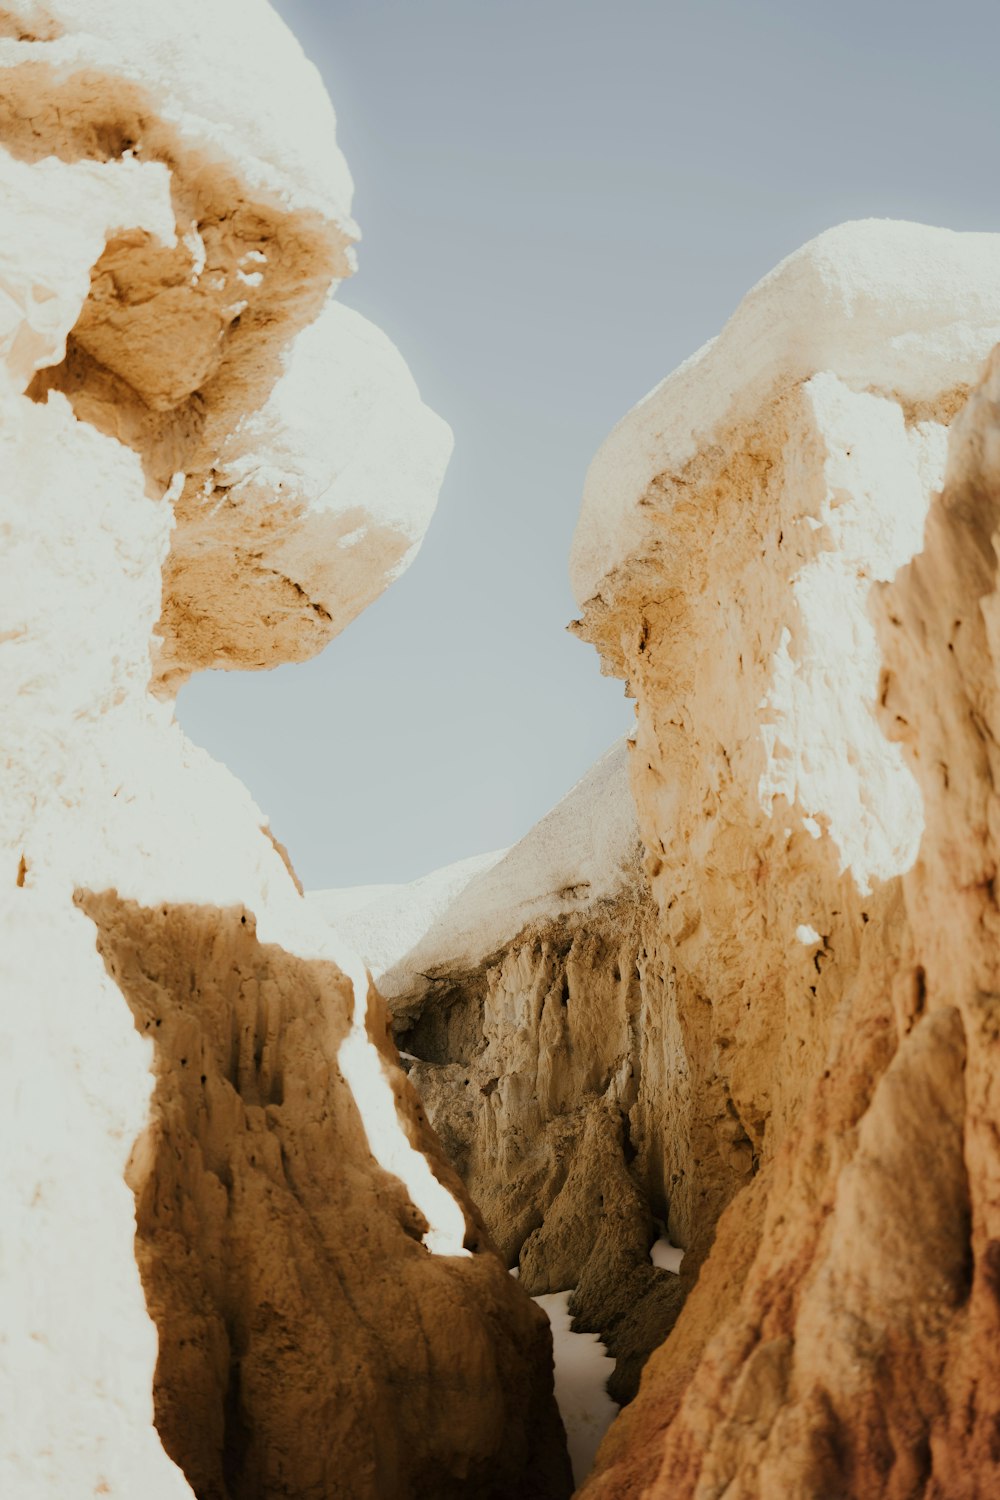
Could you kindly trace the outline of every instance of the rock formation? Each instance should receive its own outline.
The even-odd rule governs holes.
[[[586,1497],[986,1500],[1000,1492],[1000,976],[997,972],[1000,742],[1000,357],[1000,240],[874,221],[829,232],[784,263],[751,292],[724,331],[625,417],[593,463],[572,558],[583,636],[636,700],[636,728],[519,844],[400,888],[302,895],[287,855],[238,781],[185,740],[172,715],[176,686],[202,667],[261,668],[318,652],[413,558],[432,510],[451,441],[383,334],[330,299],[353,265],[349,180],[320,81],[263,0],[188,0],[149,9],[114,0],[15,0],[1,11],[0,439],[4,452],[2,921],[4,1120],[0,1489],[11,1496],[232,1500],[564,1498],[571,1480],[552,1389],[552,1337],[528,1291],[598,1333],[617,1362],[610,1391],[625,1406],[602,1445]],[[678,1276],[649,1255],[663,1230],[685,1252]]]
[[[619,1360],[612,1391],[627,1400],[647,1353],[677,1321],[605,1442],[587,1496],[984,1496],[1000,1489],[999,1452],[989,1439],[999,1397],[991,1185],[996,1172],[991,939],[992,615],[997,454],[991,428],[998,374],[965,405],[1000,331],[1000,241],[874,221],[833,230],[788,260],[749,295],[723,333],[648,397],[615,430],[591,468],[572,565],[584,617],[575,627],[636,698],[636,736],[563,804],[583,843],[626,753],[644,857],[605,857],[603,885],[575,876],[581,848],[541,825],[504,861],[468,866],[368,902],[350,917],[360,948],[377,954],[410,1070],[446,1149],[529,1291],[573,1288],[577,1326],[598,1328]],[[646,1257],[658,1217],[685,1252],[680,1279],[653,1270]],[[528,857],[534,845],[562,853],[553,866]]]
[[[585,634],[638,700],[632,776],[650,883],[674,973],[683,1046],[730,1101],[749,1144],[748,1179],[716,1224],[714,1245],[672,1334],[646,1365],[639,1395],[607,1435],[587,1496],[989,1496],[999,1485],[998,1454],[988,1443],[998,1399],[987,1082],[989,965],[954,904],[985,937],[990,887],[985,791],[990,655],[979,600],[992,589],[989,394],[976,394],[957,422],[943,498],[932,500],[944,480],[948,429],[1000,333],[1000,245],[994,238],[870,222],[830,232],[782,265],[753,292],[719,338],[668,380],[617,428],[592,467],[573,559]],[[977,1046],[981,1083],[976,1095],[967,1061]]]
[[[673,1170],[687,1115],[683,1084],[664,1070],[663,975],[650,951],[654,915],[642,875],[635,810],[628,787],[626,742],[621,742],[512,850],[459,864],[408,886],[379,891],[314,893],[307,898],[364,954],[391,1008],[404,1062],[452,1164],[460,1174],[509,1266],[519,1265],[520,1284],[534,1296],[572,1288],[576,1327],[597,1331],[617,1360],[609,1389],[618,1402],[634,1395],[642,1362],[667,1333],[682,1302],[678,1278],[650,1264],[655,1214],[665,1214],[664,1173]],[[672,1089],[675,1136],[661,1140],[662,1088]]]
[[[570,1482],[553,1394],[547,1321],[511,1280],[433,1137],[387,1042],[385,1020],[357,957],[308,910],[283,852],[240,783],[182,736],[171,708],[176,685],[202,666],[263,667],[315,653],[407,564],[431,514],[451,441],[385,337],[329,297],[351,266],[350,178],[335,146],[331,105],[294,41],[261,0],[194,0],[152,9],[109,0],[15,2],[0,13],[2,233],[3,650],[4,1048],[4,1337],[0,1489],[9,1496],[331,1497],[565,1495]]]

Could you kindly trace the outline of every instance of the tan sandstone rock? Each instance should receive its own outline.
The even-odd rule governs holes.
[[[430,1257],[421,1240],[428,1226],[400,1179],[371,1162],[363,1122],[337,1061],[353,1012],[351,986],[334,964],[299,959],[279,946],[258,943],[252,913],[193,906],[139,907],[112,894],[80,898],[98,930],[101,956],[129,1005],[138,1031],[153,1041],[155,1084],[150,1123],[133,1147],[126,1175],[137,1204],[137,1255],[148,1304],[161,1336],[154,1388],[157,1432],[199,1497],[344,1496],[549,1496],[565,1488],[563,1463],[552,1421],[525,1421],[525,1413],[552,1411],[548,1362],[524,1358],[540,1342],[541,1316],[509,1281],[472,1209],[466,1236],[471,1258]],[[438,1180],[462,1194],[396,1060],[384,1014],[370,1022],[412,1144],[432,1160]]]
[[[618,1360],[613,1393],[627,1400],[655,1340],[674,1325],[603,1444],[587,1496],[725,1496],[729,1499],[991,1496],[999,1482],[991,1437],[997,1378],[992,1202],[995,1107],[990,956],[993,674],[989,604],[994,586],[995,381],[964,404],[1000,331],[1000,246],[995,238],[873,222],[834,230],[788,260],[750,294],[721,336],[648,397],[613,433],[591,469],[572,565],[587,637],[636,699],[636,736],[506,857],[468,863],[402,891],[359,896],[347,923],[381,970],[414,1080],[446,1148],[504,1253],[533,1292],[573,1287],[578,1326],[598,1328]],[[645,854],[640,872],[625,818],[615,859],[585,860],[625,755]],[[646,1257],[659,1218],[685,1252],[680,1279],[656,1272]],[[943,500],[949,428],[959,412]]]
[[[428,884],[369,903],[354,915],[359,945],[374,955],[401,912],[408,950],[381,956],[396,1025],[430,1115],[498,1243],[532,1292],[572,1287],[580,1326],[599,1329],[619,1363],[611,1389],[620,1400],[633,1395],[644,1358],[675,1320],[684,1294],[699,1283],[636,1404],[609,1435],[602,1454],[609,1497],[660,1463],[650,1434],[667,1426],[717,1330],[734,1343],[726,1378],[735,1380],[777,1297],[774,1340],[791,1338],[790,1320],[876,1083],[892,1057],[897,1016],[913,1012],[912,943],[897,880],[915,858],[922,827],[920,788],[873,714],[882,659],[868,608],[873,585],[892,579],[920,547],[927,506],[943,475],[948,427],[1000,330],[1000,256],[995,238],[872,222],[834,230],[788,260],[750,294],[724,332],[628,415],[593,463],[574,551],[573,578],[586,610],[579,627],[637,700],[636,738],[626,746],[645,857],[643,874],[619,860],[617,883],[597,889],[566,874],[580,850],[541,825],[514,850],[518,900],[499,877],[504,861],[472,874],[419,929]],[[696,1402],[692,1442],[720,1445],[719,1485],[743,1473],[732,1430]],[[680,1282],[648,1264],[657,1218],[685,1251]],[[922,1113],[947,1140],[954,1113],[954,1069]],[[793,1362],[780,1341],[768,1356],[774,1411],[781,1409]],[[760,1308],[735,1316],[750,1267],[766,1277]],[[584,783],[563,805],[583,830],[593,823]],[[535,844],[568,852],[552,866],[528,859]],[[740,1399],[757,1400],[757,1375],[746,1375]],[[786,1208],[790,1185],[806,1199],[798,1214]]]
[[[988,771],[992,668],[986,596],[994,586],[990,395],[976,394],[956,425],[943,498],[947,432],[999,331],[1000,249],[993,238],[874,223],[835,230],[789,260],[754,291],[724,332],[622,423],[591,471],[574,565],[587,635],[636,695],[638,726],[631,770],[649,875],[676,981],[686,1051],[729,1097],[751,1148],[753,1177],[720,1217],[711,1251],[671,1336],[646,1365],[638,1397],[610,1429],[585,1495],[603,1497],[988,1497],[1000,1484],[991,1426],[997,1399],[996,1297],[989,1220],[996,1110],[990,1093]]]

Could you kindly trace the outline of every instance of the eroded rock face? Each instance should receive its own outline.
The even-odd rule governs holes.
[[[410,1075],[439,1137],[509,1265],[519,1267],[520,1285],[533,1296],[570,1289],[577,1329],[596,1331],[617,1360],[609,1389],[619,1403],[634,1396],[642,1363],[671,1327],[703,1250],[696,1226],[713,1221],[747,1170],[737,1149],[737,1176],[716,1150],[710,1157],[701,1119],[724,1102],[699,1096],[698,1084],[679,1066],[672,975],[661,959],[656,917],[641,870],[634,808],[627,783],[628,751],[622,741],[512,850],[453,866],[406,887],[370,892],[315,892],[307,900],[348,932],[377,972]],[[650,1263],[649,1252],[670,1205],[674,1232],[687,1251],[682,1278]],[[739,1128],[731,1114],[717,1125],[738,1137]],[[699,1151],[699,1172],[692,1175],[692,1148]]]
[[[19,161],[120,162],[149,182],[159,169],[169,205],[155,229],[126,211],[108,230],[89,271],[90,293],[68,330],[58,359],[41,359],[32,394],[63,391],[78,417],[139,453],[150,494],[169,492],[176,525],[164,565],[163,613],[157,627],[156,672],[173,689],[198,667],[265,667],[314,655],[408,563],[426,527],[451,442],[446,427],[421,406],[413,381],[389,341],[357,315],[328,301],[331,287],[353,267],[350,175],[333,141],[333,114],[318,77],[264,0],[186,3],[155,14],[111,0],[59,4],[13,7],[24,23],[17,40],[0,40],[4,85],[0,140]],[[29,326],[52,317],[30,307]]]
[[[626,896],[563,921],[531,927],[474,971],[440,980],[418,1004],[413,1022],[397,1007],[396,1022],[401,1047],[418,1059],[407,1066],[441,1142],[482,1213],[507,1263],[519,1265],[520,1285],[532,1295],[575,1288],[571,1304],[577,1328],[598,1332],[617,1362],[609,1390],[619,1403],[634,1395],[642,1362],[671,1327],[682,1300],[677,1276],[652,1267],[648,1249],[657,1236],[653,1218],[666,1210],[660,1143],[632,1123],[648,1117],[653,1101],[640,1059],[658,1042],[652,1016],[660,1014],[658,976],[648,973],[643,934],[649,915],[643,902]]]
[[[627,747],[645,867],[622,876],[613,899],[540,914],[527,878],[507,930],[466,920],[503,865],[476,876],[402,958],[386,957],[386,984],[413,1075],[453,1160],[528,1290],[577,1289],[572,1307],[618,1357],[614,1394],[631,1397],[645,1356],[674,1320],[718,1231],[720,1244],[671,1341],[670,1397],[627,1413],[605,1445],[631,1476],[653,1472],[644,1423],[664,1425],[711,1338],[733,1312],[773,1202],[784,1203],[783,1150],[812,1138],[806,1209],[767,1276],[786,1308],[812,1255],[874,1082],[889,1063],[894,1011],[875,1009],[858,976],[890,977],[902,1012],[917,981],[898,878],[913,862],[923,826],[920,791],[900,752],[874,718],[882,657],[868,609],[873,586],[893,578],[919,548],[930,498],[943,477],[948,427],[1000,329],[1000,260],[992,237],[869,223],[835,230],[789,260],[749,296],[723,334],[648,398],[618,427],[592,468],[572,566],[585,611],[577,630],[599,647],[605,669],[623,676],[637,702],[636,738]],[[654,1272],[647,1258],[658,1218],[685,1253],[680,1282]],[[872,1050],[853,1062],[845,1098],[831,1062],[853,1025]],[[355,919],[377,952],[375,905]],[[607,1492],[626,1481],[616,1467]]]
[[[1000,1485],[1000,1362],[997,1358],[1000,1305],[1000,1224],[998,1220],[1000,1029],[998,1025],[996,861],[997,623],[998,613],[997,538],[1000,527],[1000,363],[994,352],[986,374],[954,426],[945,487],[931,508],[923,550],[878,599],[879,632],[885,655],[881,720],[891,737],[901,742],[922,790],[927,825],[918,860],[904,884],[919,969],[915,1004],[902,1018],[911,1051],[921,1030],[948,1027],[964,1057],[963,1077],[952,1085],[953,1134],[944,1143],[954,1155],[954,1180],[934,1205],[924,1200],[930,1243],[940,1247],[939,1273],[957,1294],[938,1311],[938,1344],[932,1369],[946,1395],[946,1408],[921,1391],[932,1462],[928,1494],[985,1497]]]
[[[594,466],[575,560],[586,634],[638,699],[632,779],[662,942],[670,948],[684,1051],[731,1101],[750,1148],[752,1177],[719,1218],[712,1249],[668,1342],[647,1363],[638,1397],[610,1429],[585,1494],[608,1496],[987,1496],[998,1487],[997,1456],[985,1437],[996,1406],[995,1303],[988,1206],[994,1174],[990,1084],[988,754],[992,669],[986,596],[994,589],[990,394],[975,395],[956,426],[943,498],[948,429],[997,334],[999,251],[989,238],[874,224],[843,228],[800,253],[760,285],[720,338],[623,422]],[[615,516],[626,540],[598,577],[596,539]],[[873,330],[893,333],[865,367]],[[972,1036],[982,1082],[973,1102]]]
[[[427,1225],[399,1179],[371,1162],[363,1122],[337,1063],[353,1012],[351,986],[337,967],[257,942],[252,912],[177,906],[149,910],[111,895],[87,896],[80,903],[98,927],[101,956],[130,1006],[138,1032],[153,1041],[156,1083],[149,1126],[133,1147],[127,1174],[137,1205],[137,1255],[149,1307],[160,1333],[155,1389],[157,1430],[199,1497],[351,1496],[549,1496],[566,1488],[547,1363],[524,1355],[544,1343],[542,1316],[513,1285],[470,1208],[466,1259],[430,1256],[421,1241]],[[384,1013],[371,1021],[410,1141],[432,1161],[439,1180],[462,1193],[396,1060]],[[525,1422],[525,1411],[549,1412],[549,1421]]]
[[[545,1321],[504,1272],[394,1065],[364,968],[350,948],[309,912],[285,855],[242,785],[185,739],[173,718],[171,689],[199,666],[267,666],[317,651],[410,557],[432,511],[450,440],[383,335],[327,299],[350,264],[349,178],[334,145],[330,103],[287,32],[259,0],[154,7],[54,1],[5,7],[1,29],[0,181],[5,226],[0,255],[0,523],[5,537],[2,858],[4,1140],[19,1143],[1,1171],[5,1310],[0,1488],[9,1495],[256,1496],[565,1494],[570,1478],[551,1390],[551,1342]]]

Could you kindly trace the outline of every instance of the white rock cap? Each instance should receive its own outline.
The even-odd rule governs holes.
[[[41,41],[0,39],[0,65],[9,68],[37,60],[64,77],[84,69],[106,75],[110,86],[126,81],[142,86],[157,118],[173,126],[183,141],[202,153],[231,159],[245,183],[284,202],[289,209],[313,209],[353,232],[350,215],[353,185],[349,169],[335,142],[335,114],[317,69],[306,59],[296,38],[265,0],[171,0],[167,3],[138,3],[127,0],[11,0],[4,13],[22,24],[25,35]]]
[[[706,344],[635,406],[611,432],[590,466],[571,554],[570,573],[574,593],[581,606],[600,593],[604,579],[650,544],[651,532],[641,506],[651,483],[659,474],[676,474],[722,425],[746,419],[779,388],[800,383],[820,371],[831,371],[852,389],[873,391],[906,402],[923,402],[973,381],[988,352],[1000,339],[1000,234],[958,232],[906,222],[873,219],[846,223],[825,232],[785,259],[750,291],[717,338]]]

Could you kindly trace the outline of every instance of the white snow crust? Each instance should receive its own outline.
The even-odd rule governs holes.
[[[4,214],[0,251],[0,375],[19,393],[40,367],[57,363],[64,357],[66,338],[90,289],[90,268],[99,257],[109,236],[123,228],[143,228],[165,245],[175,244],[174,216],[170,198],[170,175],[164,164],[126,159],[107,163],[91,161],[67,164],[53,156],[29,165],[0,150],[0,193]]]
[[[335,113],[317,69],[307,60],[297,40],[265,0],[170,0],[169,4],[109,0],[8,0],[4,13],[21,21],[28,36],[35,27],[55,37],[37,42],[0,38],[0,69],[38,60],[64,78],[85,70],[104,76],[112,93],[116,79],[136,84],[145,91],[152,113],[175,128],[181,140],[209,158],[231,160],[245,184],[289,208],[316,211],[356,236],[350,213],[353,181],[335,141]]]
[[[262,407],[244,416],[224,443],[214,470],[216,483],[225,487],[227,502],[258,513],[291,501],[306,509],[307,517],[268,539],[268,566],[297,582],[341,630],[411,564],[425,535],[452,450],[452,433],[447,423],[425,406],[405,361],[386,335],[355,311],[331,298],[315,321],[299,334],[282,356],[283,371]]]
[[[833,372],[851,392],[870,391],[914,404],[973,381],[984,358],[1000,339],[1000,235],[956,232],[912,223],[874,219],[847,223],[827,231],[785,259],[750,291],[717,338],[706,344],[643,399],[616,426],[590,465],[569,568],[574,592],[580,605],[600,594],[604,579],[650,545],[653,535],[642,505],[651,483],[661,473],[677,474],[722,426],[744,420],[778,388],[803,382],[821,371]]]
[[[509,851],[502,850],[458,861],[408,883],[365,886],[307,892],[306,901],[332,924],[363,957],[377,983],[413,949],[436,923],[447,919],[446,913],[474,878],[493,868]]]
[[[137,451],[77,417],[62,393],[37,402],[23,394],[36,370],[60,361],[107,239],[139,228],[169,246],[176,236],[169,167],[137,152],[119,161],[23,162],[0,150],[0,188],[5,230],[0,250],[0,531],[5,541],[0,636],[4,712],[0,719],[0,981],[2,985],[0,1139],[15,1144],[0,1165],[0,1275],[4,1352],[0,1367],[0,1493],[24,1500],[103,1493],[115,1500],[180,1500],[192,1492],[159,1443],[151,1411],[156,1342],[134,1258],[135,1208],[123,1176],[130,1151],[147,1123],[153,1053],[98,954],[94,924],[73,904],[76,890],[111,891],[143,905],[245,906],[256,916],[259,941],[339,965],[354,985],[354,1023],[340,1055],[377,1161],[401,1178],[429,1224],[428,1249],[463,1256],[464,1214],[405,1135],[378,1053],[364,1034],[369,979],[356,953],[299,894],[246,788],[181,733],[171,703],[150,695],[151,653],[181,473],[162,495],[152,494]],[[29,28],[53,18],[63,36],[37,43],[0,39],[0,67],[44,61],[59,79],[87,69],[93,85],[113,93],[116,79],[135,82],[210,170],[232,170],[235,196],[247,183],[285,207],[346,226],[351,182],[333,141],[333,109],[294,40],[262,0],[185,0],[150,7],[118,0],[52,0],[43,7],[15,1],[4,13]],[[401,529],[412,551],[430,514],[448,442],[445,426],[431,418],[420,443],[414,383],[388,342],[354,313],[330,309],[286,354],[285,383],[240,436],[258,442],[262,464],[300,478],[311,510],[352,517],[341,542],[362,526]],[[391,578],[375,555],[357,581],[358,599],[374,596]]]
[[[684,1254],[683,1249],[675,1246],[665,1236],[656,1240],[650,1250],[649,1255],[650,1261],[656,1267],[678,1275]]]
[[[573,584],[580,603],[614,592],[611,576],[664,556],[663,524],[669,513],[671,486],[697,454],[717,464],[740,453],[751,434],[770,447],[782,480],[768,498],[781,507],[778,541],[788,535],[801,563],[790,577],[776,552],[761,567],[761,607],[779,646],[769,649],[767,686],[748,710],[739,752],[766,815],[780,807],[816,838],[829,837],[861,892],[912,867],[923,829],[922,799],[899,745],[888,742],[874,715],[882,659],[868,606],[872,586],[891,579],[921,548],[928,505],[943,479],[949,412],[1000,337],[1000,235],[960,233],[894,221],[868,220],[833,228],[785,260],[750,292],[722,331],[627,414],[604,443],[588,474],[572,555]],[[720,591],[739,587],[735,575],[711,580]],[[677,532],[698,542],[694,515]]]
[[[398,1118],[393,1091],[382,1065],[381,1057],[370,1039],[366,1026],[369,980],[364,964],[350,951],[337,945],[337,963],[352,982],[354,1001],[351,1029],[338,1050],[338,1065],[351,1090],[363,1122],[372,1154],[382,1167],[402,1180],[412,1201],[429,1224],[422,1241],[433,1254],[468,1258],[472,1253],[463,1246],[466,1229],[464,1212],[449,1190],[436,1179],[425,1157],[411,1145]]]
[[[533,1297],[549,1318],[553,1336],[555,1396],[566,1432],[575,1485],[579,1487],[590,1472],[601,1440],[619,1409],[606,1390],[607,1382],[614,1370],[615,1361],[607,1354],[598,1334],[573,1332],[568,1306],[571,1291]]]
[[[457,970],[474,967],[533,922],[554,918],[615,895],[634,875],[639,846],[635,807],[628,784],[628,755],[624,738],[613,746],[557,806],[509,850],[463,860],[404,886],[366,887],[364,897],[349,889],[310,893],[307,898],[365,958],[382,993],[389,999],[406,991],[425,973],[445,964]]]
[[[841,868],[850,868],[860,889],[909,869],[915,859],[923,827],[922,801],[900,746],[887,741],[873,713],[882,659],[867,603],[873,582],[887,581],[920,550],[929,502],[943,481],[948,428],[932,420],[907,426],[897,401],[851,389],[833,374],[821,373],[803,387],[809,431],[802,446],[808,458],[789,469],[800,511],[824,537],[823,547],[792,579],[792,608],[772,665],[771,685],[760,706],[766,763],[757,787],[761,807],[770,814],[779,795],[825,826],[840,853]]]

